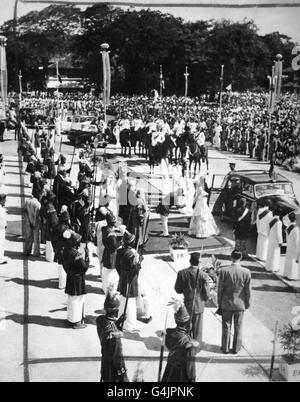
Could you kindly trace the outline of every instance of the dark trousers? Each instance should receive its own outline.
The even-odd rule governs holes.
[[[227,353],[230,351],[231,337],[232,321],[234,324],[234,331],[233,348],[233,352],[238,353],[242,346],[242,326],[244,314],[244,311],[224,311],[223,309],[222,316],[222,352]]]
[[[199,342],[199,351],[200,351],[202,347],[203,331],[203,313],[198,313],[200,314],[195,314],[193,315],[192,324],[192,338]]]

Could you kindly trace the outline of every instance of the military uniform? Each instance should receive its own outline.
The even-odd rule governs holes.
[[[108,226],[102,227],[102,239],[104,250],[102,259],[103,271],[103,280],[102,285],[104,293],[106,294],[110,283],[114,283],[115,290],[117,289],[119,280],[119,276],[116,268],[116,264],[117,250],[119,246],[119,243],[115,229],[115,227],[110,225],[110,222],[115,219],[112,215],[108,215],[107,220]]]
[[[117,322],[115,318],[102,315],[103,316],[98,317],[96,321],[98,335],[101,343],[102,349],[101,372],[101,382],[113,382],[117,383],[128,382],[127,372],[123,355],[123,350],[121,340],[123,334],[120,330]]]
[[[175,320],[178,327],[171,329],[167,329],[166,338],[166,345],[169,350],[168,362],[163,377],[162,382],[172,382],[176,383],[187,382],[195,382],[196,378],[195,353],[195,349],[199,348],[199,343],[192,339],[189,334],[190,321],[190,317],[185,307],[183,306],[175,313]]]
[[[79,245],[81,240],[80,235],[72,234],[72,238],[76,235],[77,242],[70,245],[67,239],[67,244],[64,250],[63,256],[64,264],[64,268],[67,274],[67,280],[65,292],[68,296],[68,303],[67,310],[69,324],[72,324],[74,329],[80,329],[84,324],[84,297],[86,293],[85,276],[88,269],[88,266],[77,248]]]
[[[131,247],[135,241],[135,237],[129,233],[127,231],[124,236],[124,247],[117,251],[116,266],[120,279],[119,286],[119,290],[121,294],[121,312],[125,308],[127,296],[128,298],[128,308],[126,314],[127,318],[124,324],[124,329],[128,332],[135,332],[139,330],[139,326],[137,320],[137,297],[139,296],[138,281],[140,266],[137,261],[138,256],[136,250]]]

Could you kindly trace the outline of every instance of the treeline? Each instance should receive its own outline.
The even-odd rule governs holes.
[[[20,67],[23,77],[23,81],[31,83],[31,88],[37,85],[41,89],[45,83],[45,72],[51,58],[58,55],[71,55],[73,66],[84,68],[84,75],[101,90],[102,67],[100,49],[100,44],[105,42],[110,44],[111,50],[113,93],[148,93],[151,89],[159,87],[159,65],[163,67],[166,94],[184,94],[184,78],[185,66],[189,67],[189,93],[194,96],[208,91],[213,92],[219,89],[221,65],[224,64],[224,80],[225,86],[231,82],[234,90],[258,89],[267,88],[268,84],[267,76],[271,71],[272,64],[276,54],[281,53],[285,61],[285,66],[289,66],[291,61],[291,51],[294,45],[290,38],[278,32],[262,36],[253,22],[246,20],[236,23],[227,20],[219,21],[208,21],[186,22],[171,15],[152,10],[126,11],[106,5],[97,4],[83,11],[73,6],[50,6],[40,12],[33,12],[19,19],[17,41]],[[8,55],[10,86],[12,89],[15,84],[14,44],[13,21],[9,21],[1,27],[2,33],[8,37]],[[40,70],[39,66],[44,66],[44,70]]]

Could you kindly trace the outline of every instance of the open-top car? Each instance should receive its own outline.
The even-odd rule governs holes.
[[[245,199],[252,214],[252,224],[254,225],[256,221],[259,200],[266,198],[270,200],[272,209],[278,212],[286,227],[287,222],[286,217],[291,212],[298,209],[300,205],[295,195],[292,183],[281,174],[276,174],[276,180],[271,180],[267,171],[259,170],[241,170],[232,172],[226,175],[214,175],[209,198],[209,205],[215,215],[219,215],[223,220],[234,220],[236,211],[239,205],[241,199]]]

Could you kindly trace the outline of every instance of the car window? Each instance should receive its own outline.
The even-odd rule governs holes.
[[[254,185],[250,183],[246,182],[243,182],[242,185],[242,193],[249,197],[254,198]]]
[[[265,184],[260,184],[255,186],[255,193],[257,198],[258,198],[270,195],[288,195],[293,196],[294,194],[293,188],[291,183],[263,183]]]

